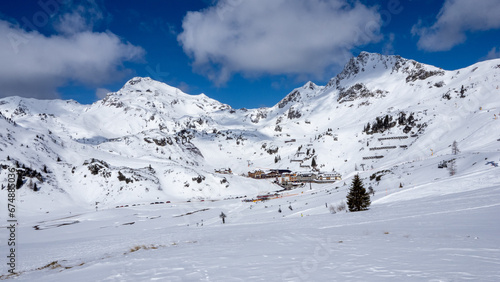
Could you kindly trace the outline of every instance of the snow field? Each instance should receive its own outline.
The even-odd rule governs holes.
[[[500,184],[498,177],[490,172],[481,176],[495,178],[497,185],[471,188],[465,188],[467,181],[457,180],[458,185],[441,188],[440,183],[424,185],[409,189],[403,188],[386,196],[377,190],[371,209],[367,212],[330,214],[324,201],[336,203],[342,201],[346,194],[344,188],[316,184],[289,192],[290,196],[259,203],[244,203],[237,199],[211,202],[182,202],[160,205],[147,205],[98,211],[64,208],[48,215],[30,215],[21,218],[19,232],[19,258],[21,274],[16,279],[22,281],[63,281],[69,279],[79,281],[143,281],[147,280],[180,281],[317,281],[325,279],[347,281],[460,281],[464,280],[495,281],[499,279],[500,250],[499,245]],[[218,217],[222,210],[228,217],[224,226]],[[56,261],[55,268],[37,269]],[[290,202],[294,210],[287,209]],[[282,214],[277,211],[281,204]]]

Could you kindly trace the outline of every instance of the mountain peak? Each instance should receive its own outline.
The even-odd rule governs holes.
[[[311,81],[307,82],[303,87],[303,89],[306,89],[315,90],[319,87],[316,84]]]
[[[356,82],[353,80],[361,80],[367,77],[373,78],[388,74],[398,73],[404,76],[407,83],[413,82],[417,80],[424,80],[435,75],[443,75],[444,71],[442,69],[429,65],[424,64],[410,59],[405,59],[398,55],[384,55],[377,53],[371,53],[363,51],[356,57],[352,57],[345,66],[342,72],[328,82],[327,88],[334,87],[339,88],[344,88],[343,84],[352,84]]]
[[[188,116],[197,116],[224,109],[227,109],[231,107],[206,96],[205,94],[193,95],[188,94],[179,89],[162,82],[153,79],[149,77],[134,77],[125,83],[125,84],[120,90],[109,94],[97,104],[97,107],[106,106],[116,108],[124,108],[126,112],[131,109],[138,111],[148,111],[152,113],[167,113],[166,116],[178,118]]]
[[[122,90],[131,90],[137,92],[150,90],[148,91],[160,90],[163,92],[175,93],[176,94],[181,93],[185,94],[179,89],[162,82],[154,80],[149,77],[134,77],[125,83]]]
[[[384,55],[377,53],[371,53],[363,51],[356,57],[352,57],[346,65],[343,70],[338,76],[347,78],[358,73],[367,71],[369,69],[378,69],[376,68],[388,69],[392,67],[395,63],[401,60],[406,60],[399,56],[389,55]]]
[[[135,77],[131,79],[124,85],[135,85],[141,83],[153,81],[150,77]]]
[[[323,86],[319,86],[312,82],[313,81],[308,81],[306,84],[301,87],[295,89],[291,92],[277,104],[278,108],[284,108],[285,106],[300,102],[302,101],[303,102],[305,98],[306,99],[316,96],[316,95],[319,91],[320,90],[324,88]]]

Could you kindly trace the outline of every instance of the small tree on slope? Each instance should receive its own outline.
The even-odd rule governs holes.
[[[358,211],[367,210],[371,203],[369,195],[363,185],[363,183],[359,177],[359,175],[355,175],[352,182],[349,192],[347,196],[347,203],[349,211],[353,212]]]
[[[452,144],[452,154],[454,155],[458,155],[456,154],[460,153],[460,150],[459,150],[457,141],[454,141]]]

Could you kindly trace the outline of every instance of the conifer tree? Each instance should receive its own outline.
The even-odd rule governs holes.
[[[455,140],[452,144],[452,154],[454,155],[458,155],[456,154],[460,153],[460,150],[459,150],[457,141]]]
[[[465,95],[464,95],[466,91],[463,85],[461,87],[460,94],[460,98],[465,98]]]
[[[19,173],[18,172],[16,184],[16,189],[20,189],[21,188],[23,184],[22,175]]]
[[[455,161],[455,159],[454,159],[450,161],[449,161],[447,166],[449,171],[449,175],[452,176],[454,176],[456,173],[457,169]]]
[[[388,129],[389,127],[389,117],[387,114],[384,119],[383,126],[384,124],[384,130]]]
[[[371,203],[369,194],[367,193],[362,181],[359,177],[359,175],[355,175],[352,182],[349,192],[347,196],[347,203],[349,211],[353,212],[358,211],[367,210]]]

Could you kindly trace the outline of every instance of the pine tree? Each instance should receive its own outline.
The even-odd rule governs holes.
[[[275,157],[274,162],[277,163],[280,161],[281,161],[281,157],[278,155],[276,156]]]
[[[372,125],[372,128],[371,133],[378,133],[379,126],[378,125],[375,121]]]
[[[398,120],[398,124],[401,125],[406,125],[406,114],[404,112],[400,112],[400,115]]]
[[[465,95],[464,95],[466,91],[463,85],[461,87],[460,94],[460,98],[465,98]]]
[[[359,175],[355,175],[352,182],[349,192],[347,196],[347,203],[349,211],[353,212],[358,211],[367,210],[371,203],[369,194],[367,193],[362,181],[359,177]]]
[[[460,153],[460,150],[459,150],[457,141],[454,141],[452,145],[452,154],[454,155],[458,155],[456,154]]]
[[[387,114],[384,119],[383,126],[384,124],[384,130],[388,129],[389,127],[389,117]]]
[[[22,175],[19,173],[18,172],[16,184],[16,189],[20,189],[21,188],[23,184]]]
[[[371,126],[369,122],[368,122],[365,128],[364,132],[366,132],[368,134],[370,132]]]
[[[415,119],[413,115],[413,114],[412,112],[408,118],[408,124],[413,125],[413,123]]]
[[[315,158],[312,159],[311,167],[316,167],[317,165]]]
[[[454,176],[455,175],[457,170],[456,166],[455,159],[454,159],[448,162],[448,168],[449,174],[450,176]]]

